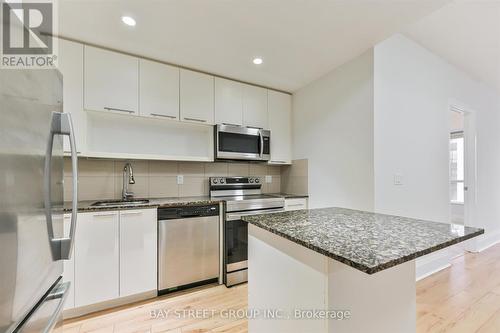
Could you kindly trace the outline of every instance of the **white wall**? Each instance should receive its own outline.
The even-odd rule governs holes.
[[[310,208],[336,206],[368,210],[373,210],[373,52],[370,51],[336,69],[323,77],[296,92],[293,97],[293,159],[308,159]]]
[[[374,52],[374,125],[375,211],[380,212],[445,222],[450,222],[449,181],[449,134],[450,128],[449,105],[451,101],[467,105],[475,114],[477,141],[477,200],[474,208],[471,212],[469,225],[484,226],[489,234],[495,234],[500,228],[500,140],[500,108],[499,97],[490,89],[468,77],[462,72],[409,39],[401,35],[396,35],[377,45]],[[394,174],[402,174],[403,186],[394,186]]]

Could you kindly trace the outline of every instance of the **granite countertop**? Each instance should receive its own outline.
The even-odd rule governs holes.
[[[484,229],[400,217],[339,208],[323,208],[317,209],[292,211],[279,213],[245,216],[244,220],[256,226],[271,232],[333,259],[339,261],[368,274],[372,274],[414,259],[477,236],[484,233]]]
[[[92,206],[92,204],[98,201],[108,201],[106,200],[84,200],[78,202],[78,212],[96,211],[117,210],[133,209],[178,206],[214,204],[225,201],[223,198],[212,198],[208,196],[196,196],[194,197],[177,197],[155,198],[145,198],[150,201],[147,203],[126,205],[106,206]],[[270,195],[281,197],[286,199],[297,198],[307,198],[307,195],[300,195],[281,193],[268,194]],[[72,202],[65,202],[63,210],[65,212],[71,212],[72,208]],[[134,198],[133,200],[140,200],[144,198]],[[109,201],[115,200],[117,199],[109,199]]]
[[[148,198],[149,202],[147,203],[126,205],[108,206],[93,206],[91,205],[97,201],[107,201],[105,200],[87,200],[78,202],[78,211],[81,212],[97,211],[116,210],[136,209],[147,208],[164,207],[185,206],[190,205],[197,206],[195,205],[215,204],[220,203],[221,200],[207,196],[198,196],[196,197],[178,197],[156,198]],[[72,202],[64,202],[64,212],[71,212],[72,208]],[[141,200],[141,198],[134,198],[134,200]]]

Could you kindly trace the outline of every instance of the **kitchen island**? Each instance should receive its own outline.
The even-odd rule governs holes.
[[[249,332],[346,332],[394,332],[403,333],[416,331],[415,259],[419,257],[459,243],[485,232],[481,229],[339,208],[303,210],[243,217],[249,223],[248,252],[249,279],[248,284],[248,304],[251,314],[249,320]]]

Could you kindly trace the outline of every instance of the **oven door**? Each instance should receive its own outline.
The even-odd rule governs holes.
[[[230,125],[215,125],[215,153],[216,159],[248,160],[267,161],[270,159],[270,131],[257,128],[245,127]]]
[[[225,266],[226,272],[232,272],[247,268],[248,266],[247,262],[248,256],[248,223],[242,220],[242,216],[246,216],[277,212],[283,212],[285,208],[276,208],[272,209],[256,210],[248,212],[238,212],[226,213],[225,232]]]

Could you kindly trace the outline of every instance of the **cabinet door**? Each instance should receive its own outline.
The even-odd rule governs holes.
[[[291,158],[292,143],[291,132],[291,96],[283,93],[268,90],[268,104],[269,126],[271,133],[271,158],[269,163],[274,164],[291,164]]]
[[[75,279],[77,283],[75,290],[75,306],[78,307],[114,299],[119,297],[119,215],[118,211],[108,212],[101,212],[83,213],[78,215],[78,226],[75,241]]]
[[[70,282],[70,288],[64,305],[64,309],[70,309],[75,307],[75,281],[74,277],[75,271],[74,272],[75,267],[74,262],[74,253],[72,253],[70,259],[63,261],[63,277],[62,275],[63,282]],[[70,228],[71,220],[71,214],[64,214],[64,223],[63,228],[65,237],[68,237]]]
[[[141,115],[166,118],[169,119],[179,119],[179,69],[174,67],[151,61],[140,59],[139,65],[140,89],[139,87],[140,99],[140,105],[139,110]]]
[[[138,110],[138,83],[139,77],[138,66],[138,58],[89,46],[85,46],[84,61],[85,65],[84,70],[84,105],[87,110],[120,112],[131,114],[137,114]]]
[[[86,114],[83,108],[83,64],[84,48],[82,44],[60,39],[59,40],[58,68],[63,76],[63,111],[71,114],[73,122],[77,151],[81,152],[85,150],[86,140]],[[70,149],[68,137],[64,135],[64,151],[69,153]]]
[[[180,112],[181,120],[187,122],[214,124],[214,77],[212,76],[192,71],[181,69],[180,72]]]
[[[156,209],[141,209],[137,210],[132,210],[120,211],[120,297],[136,294],[157,289],[157,220]]]
[[[243,85],[243,125],[246,126],[268,129],[268,104],[267,89],[262,88],[249,85]]]
[[[238,82],[220,78],[215,78],[215,118],[217,124],[222,124],[243,125],[243,85]]]

